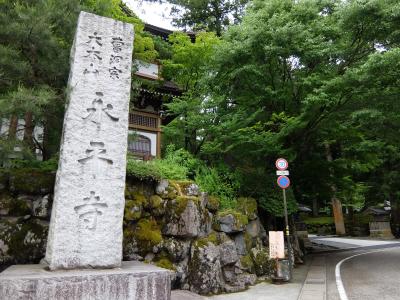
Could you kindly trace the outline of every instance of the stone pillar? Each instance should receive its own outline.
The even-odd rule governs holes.
[[[131,64],[134,32],[132,25],[81,11],[71,55],[71,66],[68,87],[68,102],[64,120],[64,124],[50,226],[45,259],[51,270],[62,269],[93,268],[111,268],[121,266],[122,252],[124,198],[129,105],[131,81]]]

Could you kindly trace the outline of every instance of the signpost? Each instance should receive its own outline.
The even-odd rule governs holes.
[[[288,254],[290,278],[292,277],[292,265],[293,267],[292,258],[292,250],[290,240],[290,235],[288,217],[287,207],[286,194],[286,190],[290,185],[290,181],[289,177],[286,177],[289,175],[289,171],[287,170],[288,166],[288,163],[286,159],[282,158],[278,158],[275,164],[278,171],[276,172],[278,176],[277,183],[280,188],[282,188],[283,194],[284,209],[285,221],[285,233],[287,241],[288,250]]]

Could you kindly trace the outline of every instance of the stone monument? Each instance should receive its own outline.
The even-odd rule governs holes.
[[[124,200],[129,102],[130,98],[132,51],[134,34],[132,25],[88,13],[81,12],[71,54],[71,67],[68,88],[69,95],[65,117],[50,226],[45,261],[49,266],[39,265],[12,266],[0,275],[0,299],[166,299],[170,298],[170,272],[157,267],[137,262],[122,262],[122,252]]]

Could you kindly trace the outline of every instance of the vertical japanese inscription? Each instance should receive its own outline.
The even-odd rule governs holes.
[[[86,69],[82,72],[85,74],[98,74],[99,72],[99,67],[102,60],[103,59],[101,55],[102,55],[101,48],[103,47],[102,36],[98,34],[99,33],[95,31],[92,35],[88,35],[88,40],[86,43],[86,53],[83,58],[87,58],[89,64]]]
[[[133,38],[133,29],[132,25],[87,13],[81,12],[78,23],[71,59],[71,69],[68,86],[69,100],[65,115],[59,167],[57,175],[46,255],[46,259],[51,270],[96,267],[120,267],[122,256],[122,226],[123,218],[127,140],[128,128],[128,115],[130,92],[131,61]]]

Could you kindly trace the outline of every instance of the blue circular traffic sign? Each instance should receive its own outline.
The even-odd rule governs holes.
[[[286,176],[279,176],[277,180],[277,184],[283,189],[287,189],[290,185],[290,179]]]

